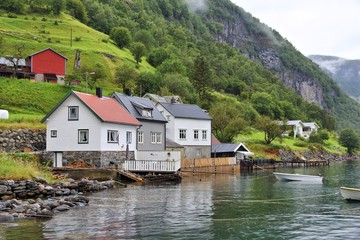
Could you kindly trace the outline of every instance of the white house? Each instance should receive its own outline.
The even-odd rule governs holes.
[[[183,146],[184,148],[184,159],[203,158],[211,158],[211,124],[212,118],[197,105],[159,102],[155,105],[168,122],[166,125],[166,132],[167,138],[174,142]]]
[[[84,161],[98,167],[105,167],[115,163],[121,163],[125,160],[134,158],[136,147],[136,130],[141,125],[138,120],[129,113],[114,99],[106,97],[102,97],[102,93],[101,89],[97,89],[97,96],[94,95],[71,91],[43,118],[42,122],[46,122],[47,128],[46,150],[50,152],[54,153],[54,166],[59,167],[78,160]]]
[[[305,138],[309,138],[312,133],[316,133],[320,127],[314,122],[304,122],[303,125],[304,125],[303,130],[303,137]]]
[[[287,121],[286,125],[290,127],[293,132],[293,137],[296,138],[297,136],[302,137],[303,137],[303,130],[304,126],[302,121],[300,120],[291,120]],[[283,134],[289,136],[290,131],[288,131]]]

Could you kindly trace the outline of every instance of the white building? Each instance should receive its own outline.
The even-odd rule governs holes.
[[[97,96],[73,91],[70,91],[41,121],[46,122],[47,128],[46,150],[50,152],[54,153],[54,167],[60,167],[64,164],[80,160],[98,167],[104,167],[116,163],[121,163],[125,160],[134,158],[136,147],[136,129],[142,125],[115,100],[107,97],[102,97],[102,93],[101,89],[97,89]]]
[[[211,124],[212,118],[197,105],[187,104],[169,103],[159,102],[156,106],[168,122],[166,125],[166,132],[167,138],[174,142],[183,146],[184,148],[184,159],[203,158],[211,158],[211,138],[212,134],[211,129]]]

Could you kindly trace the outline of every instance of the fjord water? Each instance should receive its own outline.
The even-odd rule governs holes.
[[[141,185],[131,184],[126,188],[119,188],[90,195],[90,206],[74,209],[64,213],[59,213],[49,220],[24,220],[7,223],[0,223],[0,239],[187,239],[347,239],[360,239],[360,203],[348,203],[341,196],[338,189],[341,186],[360,187],[360,162],[353,161],[332,164],[328,167],[304,168],[283,168],[276,171],[305,174],[315,174],[322,173],[326,179],[320,184],[315,184],[300,182],[285,182],[277,181],[270,170],[263,170],[250,173],[243,173],[235,175],[221,175],[185,177],[181,184]]]

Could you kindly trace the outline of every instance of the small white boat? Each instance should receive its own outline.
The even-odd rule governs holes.
[[[295,174],[285,173],[273,172],[273,173],[278,180],[291,181],[303,181],[310,182],[319,183],[323,181],[323,177],[321,176],[311,175],[307,175]]]
[[[341,187],[340,186],[340,191],[343,198],[349,201],[360,201],[360,189],[358,188]]]

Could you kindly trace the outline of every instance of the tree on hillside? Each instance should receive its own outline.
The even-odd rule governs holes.
[[[10,48],[10,55],[5,56],[5,57],[11,64],[10,68],[12,69],[12,77],[15,78],[17,77],[17,71],[19,67],[21,61],[23,61],[25,57],[25,48],[26,48],[24,43],[17,43]]]
[[[80,21],[84,23],[87,23],[89,19],[88,18],[86,10],[81,0],[67,0],[66,3],[66,8],[68,12],[69,10],[70,15],[71,15]]]
[[[0,3],[0,9],[2,9],[8,12],[17,13],[23,13],[25,6],[25,1],[21,1],[7,0],[1,0]]]
[[[105,67],[101,64],[96,62],[95,67],[91,67],[86,65],[82,66],[80,70],[80,74],[74,75],[77,76],[79,76],[80,75],[81,77],[84,81],[90,88],[92,90],[95,86],[98,81],[99,80],[105,77],[106,77],[106,72]]]
[[[136,90],[135,90],[138,95],[141,96],[146,93],[153,93],[157,94],[160,90],[160,89],[163,84],[161,77],[158,74],[150,72],[141,72],[137,80],[136,85]]]
[[[164,61],[170,57],[170,55],[166,49],[161,47],[159,48],[153,49],[148,56],[147,61],[154,67],[156,67],[163,63]]]
[[[211,75],[210,68],[209,64],[202,55],[200,55],[196,57],[196,58],[193,65],[190,78],[199,95],[201,99],[205,97],[207,93],[210,86],[211,80]]]
[[[121,49],[130,45],[131,41],[132,41],[131,34],[128,28],[122,27],[116,27],[112,29],[110,33],[110,37],[116,44]]]
[[[230,104],[226,103],[219,103],[214,105],[210,108],[209,113],[212,117],[212,129],[215,136],[222,142],[227,143],[231,143],[236,136],[242,132],[246,131],[248,128],[248,124],[241,116],[239,109]]]
[[[124,92],[125,90],[125,89],[129,88],[129,85],[135,85],[135,83],[139,75],[138,71],[136,71],[136,69],[128,65],[124,64],[123,64],[116,69],[115,79],[116,83],[117,83],[122,86]]]
[[[278,137],[280,137],[286,130],[286,126],[285,121],[280,122],[278,121],[273,121],[270,117],[266,116],[259,116],[255,124],[256,128],[259,130],[264,132],[264,139],[267,145],[268,144],[269,144]]]
[[[55,15],[59,15],[65,8],[65,0],[51,0],[50,3],[51,9]]]
[[[139,64],[141,62],[141,58],[145,55],[146,51],[145,45],[140,42],[136,42],[131,44],[130,50],[137,64]]]
[[[163,77],[163,86],[161,90],[165,89],[169,92],[162,92],[162,95],[177,95],[181,96],[183,102],[192,103],[196,103],[197,101],[198,100],[193,86],[187,77],[182,75],[178,73],[166,73]]]
[[[359,137],[355,132],[353,129],[350,129],[349,128],[342,130],[340,133],[339,139],[339,143],[343,146],[347,148],[347,153],[351,156],[355,150],[360,148],[360,141]]]

